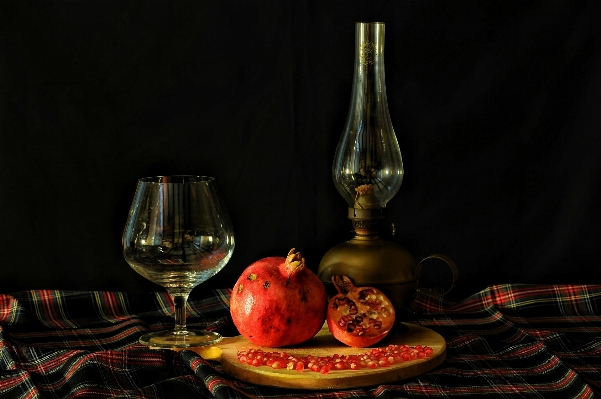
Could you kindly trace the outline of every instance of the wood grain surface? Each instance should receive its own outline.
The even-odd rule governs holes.
[[[398,345],[405,344],[410,346],[425,345],[432,347],[434,351],[432,356],[428,358],[403,362],[385,367],[379,367],[375,369],[343,370],[332,370],[327,374],[305,370],[301,372],[285,369],[275,369],[265,366],[255,367],[238,361],[237,351],[260,348],[266,351],[285,351],[290,354],[297,355],[330,356],[334,354],[345,355],[365,353],[370,348],[354,348],[346,346],[333,338],[325,324],[321,331],[312,339],[303,344],[283,349],[264,348],[251,343],[241,336],[223,339],[217,346],[190,349],[207,359],[220,360],[225,371],[232,376],[241,380],[255,384],[288,388],[309,389],[354,388],[393,382],[417,376],[431,370],[443,362],[446,356],[446,342],[442,336],[428,328],[409,323],[402,323],[407,329],[402,333],[390,334],[376,346],[382,347],[392,344]]]

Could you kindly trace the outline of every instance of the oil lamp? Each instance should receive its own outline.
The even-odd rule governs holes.
[[[376,286],[391,300],[397,309],[405,305],[417,288],[416,261],[409,251],[398,244],[380,238],[381,223],[386,217],[386,206],[400,189],[404,175],[402,156],[390,118],[386,94],[384,59],[385,24],[378,22],[360,23],[355,26],[355,47],[354,78],[351,99],[346,124],[336,150],[332,170],[333,180],[338,191],[348,204],[348,216],[351,220],[355,233],[353,238],[330,249],[321,260],[318,270],[318,276],[331,289],[331,277],[335,275],[347,275],[358,286]]]

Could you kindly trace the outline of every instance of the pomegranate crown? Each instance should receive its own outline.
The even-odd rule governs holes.
[[[286,258],[286,268],[289,274],[293,273],[304,268],[305,264],[305,259],[302,257],[300,252],[295,252],[295,248],[292,248],[289,252]]]

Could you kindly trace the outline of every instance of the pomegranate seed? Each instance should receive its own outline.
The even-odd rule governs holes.
[[[434,349],[424,345],[417,345],[413,347],[406,345],[389,345],[384,348],[374,348],[362,354],[344,355],[334,354],[330,356],[295,356],[282,352],[265,352],[259,349],[252,349],[237,352],[237,357],[239,361],[256,367],[261,366],[267,366],[276,369],[285,368],[301,372],[307,369],[325,374],[333,370],[337,370],[386,367],[396,363],[429,357],[434,354]]]

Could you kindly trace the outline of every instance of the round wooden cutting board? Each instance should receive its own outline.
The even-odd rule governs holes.
[[[275,369],[265,366],[256,367],[240,362],[237,357],[237,351],[260,348],[266,351],[284,351],[293,355],[308,355],[319,356],[361,354],[366,352],[371,348],[352,348],[341,343],[332,336],[325,324],[321,331],[312,339],[301,345],[275,349],[256,346],[241,336],[223,339],[217,346],[209,347],[190,348],[207,359],[220,360],[225,371],[235,378],[254,384],[288,388],[311,389],[354,388],[393,382],[417,376],[431,370],[443,362],[446,356],[446,342],[442,336],[430,329],[415,324],[403,323],[407,330],[400,334],[390,333],[383,341],[378,342],[377,347],[384,347],[390,344],[398,345],[405,344],[410,346],[425,345],[432,347],[434,351],[431,357],[403,362],[384,367],[373,369],[362,368],[357,370],[332,370],[327,374],[306,370],[302,372],[284,369]]]

